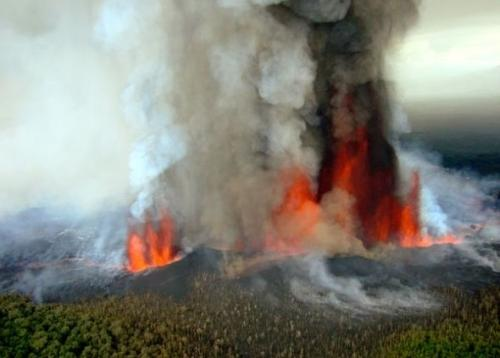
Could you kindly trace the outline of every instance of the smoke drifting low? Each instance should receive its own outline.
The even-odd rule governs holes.
[[[160,229],[175,237],[175,248],[185,252],[203,245],[225,250],[258,251],[264,247],[278,251],[300,237],[301,250],[377,257],[369,248],[379,241],[392,242],[392,233],[401,234],[406,219],[412,225],[421,218],[423,229],[413,227],[415,236],[446,235],[485,217],[481,207],[463,216],[463,208],[471,205],[464,200],[486,200],[479,186],[470,185],[457,204],[434,192],[450,177],[428,174],[434,168],[409,153],[398,157],[389,139],[396,136],[388,120],[395,114],[384,79],[384,52],[417,20],[417,1],[401,0],[288,0],[76,0],[69,3],[62,1],[4,0],[0,17],[0,75],[2,103],[0,107],[0,213],[10,229],[2,231],[0,260],[13,255],[8,245],[22,253],[28,242],[49,242],[41,258],[63,259],[70,255],[125,269],[128,226],[149,233],[149,243],[155,250],[160,236],[148,223],[161,221],[166,214],[175,225]],[[381,292],[376,299],[367,297],[356,279],[332,282],[320,265],[313,264],[308,280],[336,294],[342,290],[348,299],[355,295],[361,304],[378,310],[388,296]],[[28,226],[32,208],[41,208],[35,215],[57,217],[58,235],[14,234],[19,226]],[[353,158],[362,164],[332,159],[339,153],[350,153],[353,146],[368,144],[375,149]],[[387,224],[390,229],[376,230],[366,214],[388,208],[381,217],[398,217]],[[405,202],[412,192],[411,172],[422,170],[422,193],[412,190],[420,205]],[[351,184],[366,178],[362,190],[351,190]],[[291,287],[300,295],[302,285],[296,281]],[[394,302],[407,302],[403,292]],[[371,201],[360,204],[368,191]],[[137,236],[130,246],[142,245]],[[376,231],[381,240],[369,238]],[[456,187],[463,181],[454,178]]]

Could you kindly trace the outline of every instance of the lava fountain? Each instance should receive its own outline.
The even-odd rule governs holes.
[[[279,252],[283,254],[302,254],[310,245],[306,242],[312,235],[322,216],[321,200],[325,194],[334,190],[342,190],[353,198],[354,204],[352,209],[327,219],[336,223],[354,238],[360,238],[367,248],[382,244],[394,243],[404,248],[425,247],[441,244],[455,244],[460,240],[452,234],[436,237],[429,236],[422,227],[420,216],[420,198],[421,186],[419,173],[415,171],[411,176],[408,193],[404,195],[397,195],[399,180],[396,154],[390,143],[384,138],[383,117],[378,111],[378,106],[372,104],[369,118],[364,124],[356,119],[356,99],[360,96],[359,89],[357,94],[353,92],[342,93],[334,91],[333,104],[337,99],[340,105],[332,111],[327,151],[319,177],[318,193],[313,193],[313,183],[305,171],[298,169],[288,169],[283,171],[281,181],[285,191],[282,202],[273,212],[271,219],[276,232],[266,237],[263,250],[269,252]],[[348,123],[351,128],[348,134],[344,134],[339,138],[335,138],[335,132],[338,122]],[[376,103],[376,91],[368,85],[361,90],[367,92]]]
[[[211,171],[217,173],[206,190],[211,195],[204,197],[205,183],[193,180],[194,188],[178,191],[200,193],[194,200],[208,205],[186,219],[203,238],[203,244],[221,238],[224,248],[237,253],[295,255],[321,248],[328,249],[341,239],[361,241],[367,250],[377,245],[394,244],[407,248],[456,243],[460,240],[451,234],[431,238],[422,222],[420,212],[421,177],[416,170],[407,182],[401,179],[397,153],[387,136],[386,123],[390,117],[390,98],[383,79],[383,55],[394,33],[406,33],[408,22],[416,17],[416,4],[407,1],[387,2],[338,2],[338,9],[325,19],[314,12],[324,2],[305,0],[301,6],[280,5],[280,10],[273,6],[268,20],[283,17],[289,20],[275,22],[283,32],[297,30],[291,24],[299,21],[311,31],[303,45],[307,50],[298,59],[294,59],[295,50],[281,53],[282,48],[294,48],[301,41],[294,35],[284,37],[271,62],[264,56],[256,52],[245,63],[259,64],[259,72],[256,67],[241,74],[241,78],[253,78],[246,93],[260,96],[256,98],[241,95],[238,99],[259,103],[257,112],[251,111],[251,118],[259,119],[259,124],[248,126],[244,116],[230,114],[233,109],[246,107],[247,103],[237,103],[233,90],[200,93],[206,113],[200,115],[194,132],[187,126],[185,132],[214,137],[199,147],[197,139],[192,141],[191,156],[178,164],[179,172],[172,168],[172,183],[183,182],[182,173],[193,173],[186,169],[192,164],[199,179]],[[164,213],[157,223],[149,219],[130,228],[127,243],[128,271],[135,272],[170,264],[179,258],[179,249],[175,246],[173,218]],[[270,130],[270,117],[253,115],[268,105],[288,117],[305,114],[319,117],[323,123],[307,136],[318,145],[313,147],[305,143],[304,134],[311,127],[304,124],[296,140],[287,140],[287,132],[296,133],[295,123],[284,121],[284,132]],[[291,82],[283,81],[306,68],[317,73],[311,74],[296,106],[294,96],[289,96]],[[180,204],[175,209],[180,212],[191,210],[191,195],[181,194],[171,202]],[[326,202],[336,197],[327,193],[348,197],[349,206],[336,211]],[[323,146],[324,150],[316,150],[319,167],[317,174],[307,170],[315,165],[303,161],[310,159],[304,148],[312,151]],[[207,65],[196,61],[184,63],[194,74]],[[192,116],[192,110],[199,108],[196,103],[185,108],[180,104],[178,110]],[[282,190],[275,190],[277,202],[264,195],[277,184]],[[248,180],[257,185],[249,187],[246,178],[254,172],[260,171],[259,180]],[[220,106],[212,106],[212,94],[225,97]],[[261,41],[278,44],[271,31]],[[387,15],[387,21],[373,21],[373,13]],[[283,74],[279,70],[295,63],[300,67]],[[232,120],[217,122],[217,117],[229,115]],[[276,182],[262,183],[261,178],[275,178]],[[233,146],[226,151],[223,141],[231,142]],[[310,66],[303,58],[316,61],[316,66]],[[186,81],[197,76],[184,76],[178,80]],[[309,108],[305,103],[317,103],[317,108]],[[187,88],[203,87],[186,82]],[[208,44],[194,42],[204,48],[212,48]],[[362,246],[348,241],[346,247]],[[230,63],[237,61],[230,50]],[[255,134],[259,141],[246,141]],[[264,87],[255,91],[255,82]],[[225,126],[213,131],[219,122]],[[255,47],[267,50],[268,45]],[[267,145],[266,140],[279,145]],[[261,208],[267,212],[256,213]],[[225,99],[226,92],[232,95]],[[219,215],[212,215],[215,209]]]
[[[163,213],[158,223],[154,223],[149,216],[145,223],[129,229],[127,244],[128,266],[128,271],[136,273],[149,269],[168,265],[180,259],[180,253],[178,248],[174,245],[175,231],[175,226],[171,216],[167,213]]]
[[[335,188],[346,192],[355,200],[353,211],[344,215],[353,216],[359,227],[356,236],[361,238],[367,248],[382,243],[394,242],[403,247],[427,247],[436,244],[451,244],[459,241],[452,235],[433,238],[423,232],[420,217],[420,175],[415,171],[412,176],[409,193],[404,198],[396,195],[399,182],[397,159],[394,149],[384,135],[383,119],[373,86],[369,85],[361,90],[367,92],[372,102],[370,106],[373,110],[369,113],[367,122],[362,124],[356,118],[356,98],[353,92],[341,94],[334,91],[334,96],[341,96],[338,108],[332,111],[331,126],[332,132],[336,130],[337,121],[347,122],[353,127],[348,134],[339,139],[335,138],[335,133],[329,133],[330,145],[321,171],[318,197],[319,201],[324,194]]]
[[[436,237],[429,236],[422,227],[420,216],[420,196],[421,186],[419,172],[413,172],[407,195],[398,195],[399,177],[395,150],[385,137],[382,122],[383,117],[373,104],[367,122],[357,121],[357,99],[360,95],[355,91],[342,94],[334,91],[334,96],[342,96],[337,107],[332,112],[328,144],[319,176],[316,193],[314,182],[307,172],[299,168],[288,168],[282,171],[279,180],[284,192],[281,203],[271,212],[270,222],[273,229],[267,233],[260,246],[235,247],[234,251],[249,250],[255,253],[269,253],[287,256],[302,254],[315,247],[310,241],[320,220],[329,220],[337,224],[350,234],[354,240],[361,239],[367,248],[382,244],[394,243],[404,248],[427,247],[438,244],[455,244],[460,240],[452,234]],[[128,239],[128,270],[134,273],[170,264],[180,259],[180,251],[174,244],[175,229],[173,219],[165,211],[156,224],[148,217],[144,223],[130,229]],[[353,198],[354,204],[350,211],[328,218],[322,209],[321,201],[325,194],[334,190],[341,190]],[[335,134],[339,121],[348,122],[352,128],[349,132],[338,139]],[[376,92],[368,84],[368,92],[374,98]]]
[[[281,182],[285,189],[284,197],[280,205],[272,211],[272,223],[275,229],[275,233],[268,234],[264,242],[263,251],[276,252],[286,254],[296,254],[304,252],[304,240],[308,237],[313,234],[315,228],[320,219],[321,209],[316,200],[315,195],[312,189],[312,184],[306,172],[299,169],[288,169],[283,171],[281,178]]]

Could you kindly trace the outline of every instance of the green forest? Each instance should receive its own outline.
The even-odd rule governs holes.
[[[438,357],[500,357],[500,328],[498,316],[500,289],[491,287],[473,295],[454,289],[448,289],[436,293],[443,302],[440,309],[425,313],[409,312],[404,315],[354,316],[345,312],[336,312],[326,307],[305,305],[289,297],[273,303],[262,300],[259,296],[232,284],[205,276],[198,279],[192,293],[181,301],[149,294],[97,298],[86,302],[34,304],[29,298],[16,295],[0,295],[0,357],[250,357],[267,356],[284,357]]]

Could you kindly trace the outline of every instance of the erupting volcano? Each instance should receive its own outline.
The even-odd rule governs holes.
[[[334,190],[342,190],[353,198],[354,204],[352,209],[327,219],[333,221],[347,231],[351,237],[361,239],[367,248],[380,244],[395,243],[405,248],[420,247],[427,247],[438,244],[455,244],[460,240],[451,234],[440,237],[433,237],[425,233],[420,218],[420,196],[421,186],[419,173],[415,171],[412,175],[408,193],[404,195],[397,194],[400,185],[395,151],[384,136],[383,117],[378,111],[379,105],[370,106],[376,111],[370,113],[367,122],[361,125],[356,118],[356,98],[364,96],[375,102],[375,91],[368,84],[354,93],[341,94],[334,90],[333,102],[339,101],[338,107],[333,109],[327,137],[328,146],[319,178],[318,190],[315,196],[313,189],[314,185],[304,170],[285,170],[282,174],[281,181],[285,189],[282,203],[273,212],[271,219],[276,232],[267,236],[263,246],[263,251],[278,252],[284,254],[302,254],[309,246],[307,240],[312,236],[321,218],[321,201],[324,195]],[[343,133],[341,138],[335,138],[335,132],[339,124],[352,126],[348,133]]]
[[[53,357],[61,356],[242,357],[316,357],[499,356],[500,262],[500,146],[492,151],[477,123],[483,119],[485,134],[499,134],[492,127],[497,107],[486,108],[485,85],[444,89],[444,82],[458,86],[462,75],[482,81],[494,65],[493,26],[470,37],[448,16],[439,29],[442,16],[422,22],[430,29],[411,35],[406,48],[404,36],[418,20],[419,0],[80,0],[64,1],[4,0],[0,1],[0,98],[5,101],[0,107],[0,243],[0,356]],[[425,1],[449,16],[454,8],[470,16],[453,1]],[[442,69],[447,81],[434,78]],[[424,15],[435,11],[425,4]]]
[[[429,236],[422,227],[420,216],[420,196],[421,186],[419,173],[415,171],[411,176],[408,193],[398,194],[402,185],[399,178],[396,152],[385,136],[384,118],[374,85],[369,83],[347,92],[333,91],[331,115],[326,136],[327,145],[322,167],[318,176],[319,182],[316,187],[305,170],[295,168],[283,170],[279,178],[284,191],[281,204],[272,211],[270,221],[272,230],[267,233],[261,245],[256,247],[251,241],[250,247],[238,240],[235,251],[245,249],[260,253],[277,253],[283,255],[296,255],[305,253],[309,249],[314,249],[314,245],[309,242],[321,220],[329,220],[336,223],[355,240],[361,239],[367,249],[380,244],[394,243],[404,248],[425,247],[440,244],[455,244],[460,240],[452,234],[436,237]],[[140,272],[150,268],[164,266],[179,260],[179,251],[174,245],[174,223],[169,214],[163,214],[157,228],[149,218],[139,229],[131,228],[128,238],[128,248],[129,272]],[[348,194],[353,200],[354,205],[351,209],[329,217],[322,210],[322,198],[332,190],[340,190]],[[366,111],[366,100],[370,109],[365,115],[365,122],[357,118],[359,112]],[[338,135],[339,127],[343,127],[344,133]],[[336,239],[333,235],[330,240]]]
[[[410,2],[384,3],[339,1],[330,3],[326,12],[322,1],[292,1],[253,12],[241,17],[216,6],[222,18],[233,19],[227,23],[204,21],[207,9],[196,6],[184,10],[198,12],[195,17],[210,36],[183,39],[201,52],[198,56],[188,55],[181,61],[170,64],[172,73],[194,75],[173,77],[175,86],[166,85],[169,79],[160,79],[165,61],[158,61],[159,70],[150,72],[141,83],[130,88],[144,88],[149,100],[140,95],[130,97],[140,103],[141,115],[151,122],[146,135],[131,158],[137,201],[149,196],[160,197],[167,194],[176,212],[183,216],[181,231],[195,237],[179,237],[174,245],[174,217],[165,214],[159,221],[148,220],[130,228],[127,242],[128,270],[134,273],[176,261],[181,250],[189,251],[199,245],[229,248],[236,253],[294,255],[314,251],[323,251],[333,255],[353,249],[363,251],[381,244],[394,244],[407,248],[456,243],[459,239],[447,233],[456,229],[443,225],[436,229],[421,219],[421,186],[426,177],[415,169],[413,175],[400,167],[397,152],[390,140],[393,136],[387,127],[392,118],[391,97],[384,80],[384,54],[395,34],[403,34],[416,16],[416,4]],[[171,48],[161,48],[159,53],[184,53],[184,41],[174,41]],[[219,34],[234,33],[241,33],[241,40],[226,42],[226,37]],[[387,21],[373,21],[377,12],[387,17]],[[232,46],[238,43],[255,44],[244,49]],[[164,108],[159,98],[172,98]],[[446,234],[442,237],[431,237],[433,231]],[[262,18],[254,24],[245,22],[255,18]],[[139,203],[138,207],[146,208],[149,203]],[[268,31],[261,31],[262,26],[269,26]],[[141,213],[134,220],[141,221]]]
[[[165,266],[174,262],[180,258],[178,250],[174,245],[174,233],[175,229],[173,221],[168,213],[164,213],[156,226],[149,217],[144,224],[139,227],[132,227],[129,232],[127,241],[128,269],[131,272],[140,272],[152,268]]]
[[[413,172],[409,194],[404,198],[399,198],[396,194],[397,175],[392,168],[376,170],[370,167],[370,152],[371,142],[366,128],[362,127],[355,130],[350,138],[339,143],[336,149],[337,154],[332,167],[324,170],[330,173],[329,182],[333,188],[342,189],[355,198],[354,212],[345,215],[355,215],[360,224],[359,233],[366,246],[370,247],[379,243],[396,242],[403,247],[421,247],[444,243],[456,243],[457,239],[450,235],[440,238],[433,239],[423,234],[422,231],[419,212],[420,208],[420,178],[417,172]]]
[[[305,172],[297,169],[294,170],[290,169],[284,171],[281,179],[285,189],[285,193],[281,205],[274,210],[272,214],[272,222],[276,232],[272,234],[268,234],[264,242],[264,250],[286,254],[296,254],[303,253],[307,238],[313,234],[315,227],[320,219],[321,209],[316,200],[312,188],[311,181]]]
[[[356,102],[353,92],[341,95],[339,107],[333,110],[329,145],[320,177],[319,201],[326,192],[335,189],[342,189],[354,198],[354,211],[344,214],[354,216],[359,227],[354,236],[362,238],[365,246],[370,247],[380,243],[396,242],[403,247],[426,247],[435,244],[449,244],[459,241],[452,234],[439,238],[432,238],[422,232],[420,217],[420,177],[418,172],[413,172],[409,193],[406,197],[397,197],[398,184],[397,158],[391,144],[385,139],[383,119],[374,89],[371,85],[358,89],[358,97],[366,96],[372,102],[370,107],[376,109],[368,114],[368,121],[361,126],[356,119]],[[334,139],[338,120],[355,127],[340,139]]]

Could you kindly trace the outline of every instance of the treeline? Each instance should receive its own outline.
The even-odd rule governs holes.
[[[227,282],[206,276],[197,280],[193,294],[181,302],[151,295],[102,298],[94,301],[71,304],[35,304],[22,296],[0,296],[0,357],[237,357],[241,356],[254,357],[262,356],[285,357],[349,357],[356,356],[376,357],[480,356],[487,357],[500,357],[500,327],[498,319],[498,307],[500,300],[500,288],[493,288],[471,297],[452,289],[443,293],[449,303],[441,310],[425,316],[415,315],[400,317],[373,318],[366,322],[353,318],[349,314],[302,305],[291,297],[280,303],[272,304]]]

